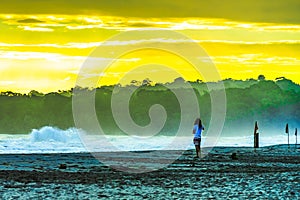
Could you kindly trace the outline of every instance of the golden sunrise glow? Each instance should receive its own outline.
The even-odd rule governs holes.
[[[0,19],[0,91],[10,90],[20,92],[28,92],[33,89],[46,92],[68,89],[74,87],[78,73],[87,56],[107,39],[124,31],[145,28],[159,28],[176,31],[185,35],[204,48],[218,69],[222,79],[228,78],[239,79],[256,78],[263,73],[269,80],[284,76],[300,84],[300,56],[299,52],[300,38],[300,24],[261,22],[250,22],[221,18],[190,18],[186,17],[178,18],[171,17],[153,18],[89,15],[78,15],[44,14],[40,15],[32,14],[1,14]],[[173,80],[176,76],[168,71],[159,70],[158,64],[178,70],[187,80],[205,79],[191,70],[187,63],[174,55],[144,50],[117,59],[108,71],[103,74],[98,75],[101,79],[101,85],[118,83],[129,69],[137,70],[131,78],[138,80],[149,78],[156,82],[165,82]],[[129,41],[112,41],[105,44],[117,47],[124,45],[141,45],[147,42],[162,42],[173,43],[179,46],[185,42],[168,38],[159,38],[155,41],[141,41],[133,39]],[[138,67],[152,64],[153,69],[151,74],[151,67],[146,69],[147,73],[138,70]]]
[[[191,80],[203,79],[200,73],[189,63],[177,55],[165,51],[153,49],[144,49],[128,53],[113,62],[107,69],[99,81],[98,85],[112,84],[117,83],[124,85],[129,84],[133,80],[141,82],[145,79],[148,78],[155,83],[166,82],[171,82],[178,77],[182,76],[186,80],[190,79]]]

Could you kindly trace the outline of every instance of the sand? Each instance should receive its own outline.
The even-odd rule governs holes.
[[[64,154],[30,154],[22,155],[4,154],[0,155],[0,199],[146,199],[256,199],[300,199],[300,146],[291,146],[289,150],[285,144],[257,149],[241,147],[216,147],[210,152],[203,151],[206,157],[199,159],[194,159],[194,150],[187,150],[175,161],[169,158],[179,152],[173,151],[161,151],[157,154],[157,159],[147,157],[148,152],[136,152],[128,154],[127,152],[101,153],[97,154],[105,164],[110,163],[113,167],[105,166],[88,153]],[[125,166],[130,162],[130,167],[135,166],[137,171],[142,168],[147,170],[156,169],[158,164],[173,162],[162,169],[145,173],[137,173],[118,171],[118,169],[126,170]]]

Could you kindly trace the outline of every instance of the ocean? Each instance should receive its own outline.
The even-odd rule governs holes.
[[[81,131],[75,128],[70,128],[66,130],[62,130],[54,127],[46,126],[40,129],[34,129],[31,133],[25,134],[0,134],[0,154],[20,154],[43,153],[70,153],[89,152],[81,138]],[[96,150],[100,152],[121,151],[134,151],[157,150],[180,150],[193,149],[194,146],[192,141],[193,137],[185,137],[177,138],[177,141],[183,141],[170,146],[170,143],[174,140],[175,136],[155,136],[147,138],[128,136],[105,135],[106,141],[102,145],[100,142]],[[252,147],[253,145],[253,138],[252,134],[247,136],[225,137],[219,137],[215,146]],[[260,146],[267,146],[281,144],[287,144],[287,135],[283,134],[279,134],[272,136],[260,136]],[[295,144],[295,137],[292,133],[290,136],[290,143]],[[202,146],[212,146],[205,143],[206,137],[203,137]]]

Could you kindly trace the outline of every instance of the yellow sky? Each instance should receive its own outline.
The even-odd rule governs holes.
[[[222,18],[196,17],[162,17],[158,18],[152,17],[131,17],[102,15],[98,13],[94,15],[56,14],[0,14],[0,91],[12,90],[18,92],[28,92],[34,89],[42,92],[46,92],[69,89],[75,85],[77,75],[85,60],[95,48],[102,45],[104,41],[122,32],[144,28],[160,28],[175,31],[185,35],[204,48],[218,70],[222,79],[230,78],[237,79],[257,78],[259,74],[264,74],[268,80],[283,76],[300,84],[300,24],[294,23],[283,23],[246,21]],[[190,66],[179,57],[158,51],[154,52],[146,50],[134,53],[117,59],[107,73],[97,75],[102,78],[102,84],[112,84],[121,79],[128,70],[141,66],[141,70],[129,78],[140,80],[149,78],[157,82],[164,82],[173,80],[177,75],[157,66],[162,65],[171,67],[178,70],[187,80],[206,79],[195,74]],[[157,40],[149,41],[132,39],[127,41],[111,41],[107,44],[117,48],[128,45],[134,45],[143,46],[143,43],[152,43],[168,42],[179,48],[184,48],[184,41],[158,37]],[[101,59],[114,59],[106,57]],[[149,67],[143,68],[146,64]]]

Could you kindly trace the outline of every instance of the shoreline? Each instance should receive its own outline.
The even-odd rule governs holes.
[[[63,154],[84,154],[105,153],[118,153],[122,152],[139,153],[147,152],[162,151],[179,151],[183,152],[196,150],[193,148],[189,148],[191,149],[163,149],[159,150],[155,149],[145,149],[141,150],[125,151],[104,151],[92,152],[88,151],[69,152],[71,151],[65,152],[41,152],[33,153],[29,152],[23,153],[6,153],[0,152],[0,156],[3,155],[42,155]],[[275,145],[270,145],[262,146],[258,148],[254,148],[253,146],[211,146],[201,147],[201,149],[211,149],[209,150],[213,151],[216,149],[226,149],[224,148],[231,149],[242,149],[255,150],[259,151],[259,150],[276,148],[278,150],[282,150],[286,149],[287,150],[300,149],[300,144],[290,144],[290,147],[288,147],[288,144],[273,144]]]
[[[194,198],[210,199],[235,198],[242,199],[249,198],[264,199],[268,198],[283,199],[296,199],[300,197],[299,173],[300,169],[300,144],[294,149],[287,150],[287,145],[277,145],[259,148],[255,150],[250,147],[216,147],[204,157],[200,159],[194,159],[195,150],[186,150],[175,160],[170,159],[177,151],[161,151],[149,158],[148,152],[131,153],[127,152],[99,153],[103,162],[99,162],[91,153],[39,154],[0,154],[0,195],[1,199],[17,198],[30,199],[34,198],[87,199],[96,199],[101,198],[112,199],[121,198],[125,199],[160,198],[170,199],[175,198],[196,199]],[[155,168],[158,161],[165,166],[156,170],[145,173],[132,173],[121,166],[125,163],[134,163],[136,168],[146,166]],[[106,166],[104,162],[112,162],[118,166]]]

